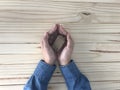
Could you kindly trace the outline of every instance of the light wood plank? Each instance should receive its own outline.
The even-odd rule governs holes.
[[[83,73],[88,77],[90,81],[113,81],[115,80],[119,81],[120,79],[120,78],[119,75],[120,77],[119,66],[120,66],[119,63],[87,63],[89,64],[85,63],[77,63],[78,66]],[[34,69],[36,66],[36,64],[32,65],[34,64],[27,64],[23,65],[1,65],[0,70],[1,73],[0,78],[0,85],[15,84],[23,84],[26,80],[27,82],[28,77],[31,75],[34,70]],[[59,69],[56,69],[55,74],[54,72],[53,79],[52,78],[51,83],[56,83],[56,79],[58,83],[60,82],[64,82],[63,78],[61,77],[61,73],[58,72],[60,72]],[[89,71],[88,69],[89,66]]]
[[[119,78],[120,74],[119,72],[92,72],[90,73],[83,73],[89,78],[90,82],[119,82],[120,80],[120,76]],[[0,86],[6,85],[19,84],[25,84],[31,75],[27,75],[17,76],[14,75],[12,76],[1,78],[0,79]],[[62,75],[53,75],[52,80],[51,78],[50,83],[54,84],[57,83],[64,83],[65,82]],[[112,75],[110,74],[112,73]]]
[[[120,88],[120,83],[118,82],[91,82],[92,87],[93,85],[92,90],[102,90],[100,89],[105,90],[115,90]],[[62,90],[60,89],[64,90],[67,90],[65,83],[61,83],[63,84],[49,84],[48,89],[49,90]],[[12,85],[10,86],[0,86],[0,89],[3,90],[22,90],[24,86],[22,85]]]
[[[120,30],[119,27],[120,29],[120,24],[82,24],[78,22],[79,23],[64,23],[62,24],[66,30],[67,30],[72,33],[81,33],[85,34],[83,33],[99,34],[119,34]],[[23,31],[23,33],[27,33],[28,31],[28,33],[33,32],[33,33],[38,32],[40,34],[42,34],[47,31],[51,29],[54,25],[54,23],[28,23],[22,22],[24,23],[17,22],[13,22],[15,23],[11,22],[10,23],[8,22],[6,23],[0,22],[0,32],[5,33],[5,32],[8,33],[12,33],[10,34],[14,33],[12,34],[17,33],[15,34],[20,33],[20,35]]]
[[[75,32],[73,32],[72,30],[71,34],[75,43],[92,43],[94,42],[99,43],[97,42],[102,43],[120,43],[120,35],[118,34],[90,34],[89,32],[86,34],[73,31]],[[0,33],[0,43],[5,43],[3,44],[7,43],[5,44],[10,43],[14,43],[12,44],[21,43],[19,44],[23,43],[21,44],[32,43],[36,43],[36,44],[40,43],[40,42],[43,37],[43,34],[45,33],[41,33],[35,32],[36,33],[31,32],[33,33]]]
[[[106,4],[100,3],[102,4],[96,3],[81,3],[63,2],[59,2],[41,1],[23,1],[19,0],[13,1],[4,1],[2,0],[0,4],[1,5],[0,10],[1,10],[0,17],[1,22],[5,22],[9,23],[14,22],[28,22],[26,23],[35,22],[39,22],[61,23],[72,22],[89,23],[120,23],[119,4]]]
[[[108,72],[106,71],[111,72],[119,72],[120,70],[120,66],[119,68],[120,64],[120,63],[116,63],[112,62],[114,63],[76,63],[81,71],[84,72],[98,72],[96,71],[101,72],[106,72],[104,71]],[[33,71],[36,66],[36,63],[31,64],[27,63],[29,64],[23,64],[15,65],[17,64],[9,65],[1,65],[0,68],[1,75],[0,73],[1,76],[6,75],[4,74],[8,71],[11,72],[7,75],[12,74],[16,74],[20,73],[21,74],[27,72],[29,73]],[[58,71],[59,73],[59,69],[57,69],[56,73]],[[14,72],[15,71],[17,72]],[[22,72],[19,72],[20,71]]]
[[[87,44],[82,43],[78,44],[75,44],[75,45],[73,53],[97,53],[95,52],[100,53],[120,53],[120,44],[103,44],[99,43]],[[0,54],[40,54],[41,52],[40,48],[40,44],[0,44]]]
[[[120,53],[73,53],[72,58],[73,60],[74,58],[75,62],[81,62],[92,63],[99,62],[97,63],[101,62],[105,63],[106,62],[112,62],[110,63],[115,62],[119,62],[120,60]],[[27,63],[31,64],[36,63],[36,65],[41,58],[42,60],[42,54],[30,55],[32,54],[28,55],[24,55],[24,54],[22,55],[0,55],[0,65],[15,65],[13,64],[17,65],[21,64],[25,63],[23,64],[29,64]]]
[[[119,0],[52,0],[54,1],[58,1],[71,2],[88,2],[101,3],[120,3]]]

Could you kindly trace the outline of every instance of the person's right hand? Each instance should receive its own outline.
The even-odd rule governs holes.
[[[73,51],[74,43],[72,39],[70,34],[66,31],[64,29],[60,24],[59,27],[59,33],[65,35],[67,39],[67,44],[66,45],[61,52],[59,52],[58,56],[58,60],[60,65],[66,65],[70,62],[72,53]]]

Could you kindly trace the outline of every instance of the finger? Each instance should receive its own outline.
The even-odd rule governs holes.
[[[68,32],[67,34],[67,47],[73,47],[73,41],[71,36]]]
[[[48,32],[48,34],[51,34],[57,30],[57,24],[53,25],[52,27]]]
[[[43,40],[43,44],[45,45],[49,45],[48,40],[48,33],[47,31],[44,35]]]
[[[67,32],[62,25],[59,25],[59,29],[58,29],[60,34],[65,35],[66,37],[67,33]]]
[[[55,24],[55,25],[54,29],[49,31],[48,34],[49,37],[47,38],[49,38],[48,41],[50,45],[54,45],[53,44],[56,39],[58,35],[58,26],[57,25],[59,24]]]

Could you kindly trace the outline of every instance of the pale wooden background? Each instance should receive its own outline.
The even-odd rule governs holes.
[[[42,57],[39,43],[42,37],[44,32],[48,31],[54,23],[58,23],[63,24],[66,30],[70,32],[75,42],[75,46],[72,58],[73,58],[81,71],[83,73],[89,78],[93,90],[120,90],[120,0],[0,0],[0,90],[22,90],[24,85],[33,72],[37,64]],[[56,69],[52,79],[50,82],[48,90],[67,90],[62,76],[59,70],[60,69]]]

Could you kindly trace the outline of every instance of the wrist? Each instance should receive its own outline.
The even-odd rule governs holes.
[[[44,60],[44,62],[50,65],[54,65],[55,63],[55,61],[53,60]]]
[[[67,61],[59,61],[59,63],[60,65],[64,66],[70,63],[70,60],[65,60]]]

